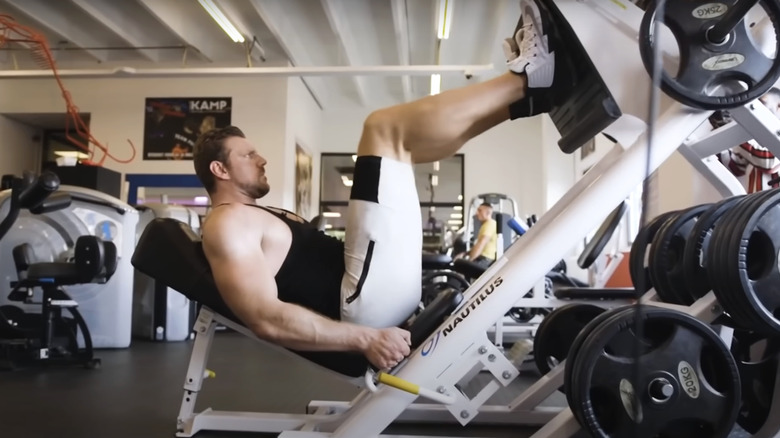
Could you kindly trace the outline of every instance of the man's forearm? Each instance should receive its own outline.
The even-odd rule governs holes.
[[[486,240],[482,238],[480,238],[475,245],[474,245],[469,253],[469,260],[473,260],[480,255],[483,251],[486,244]]]
[[[256,319],[250,327],[256,335],[287,348],[309,351],[364,351],[371,341],[372,329],[354,324],[329,319],[298,305],[283,302],[276,305],[272,312]]]

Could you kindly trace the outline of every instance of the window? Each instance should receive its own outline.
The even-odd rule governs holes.
[[[459,229],[463,224],[464,157],[461,153],[447,159],[432,163],[414,164],[414,171],[424,230],[425,246],[433,249],[443,238],[445,231]],[[354,166],[356,156],[349,154],[321,154],[320,214],[325,220],[326,233],[342,238],[345,226],[345,217],[353,180]]]

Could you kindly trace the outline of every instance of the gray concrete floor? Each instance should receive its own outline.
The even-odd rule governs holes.
[[[169,343],[155,343],[135,341],[131,348],[122,350],[102,350],[97,352],[103,363],[99,371],[76,368],[25,370],[0,373],[0,438],[107,438],[174,437],[176,420],[182,397],[182,385],[191,350],[191,342]],[[303,413],[309,400],[349,400],[359,391],[355,387],[290,356],[268,348],[236,333],[217,333],[208,367],[217,373],[216,378],[207,380],[199,397],[197,411],[209,407],[221,410]],[[465,436],[525,438],[533,435],[535,428],[435,426],[433,425],[392,425],[385,433],[400,434],[423,434],[433,436]],[[499,403],[508,401],[535,379],[530,377],[520,379],[506,392],[497,394],[492,401]],[[205,438],[257,436],[270,437],[276,434],[247,434],[203,432],[195,436]],[[546,404],[563,406],[565,398],[559,394],[547,400]]]

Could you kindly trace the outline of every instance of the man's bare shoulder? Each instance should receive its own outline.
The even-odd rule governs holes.
[[[239,245],[243,242],[251,242],[262,237],[263,219],[259,209],[247,205],[235,203],[222,205],[212,210],[205,219],[201,227],[202,238],[205,247],[213,249],[225,249]]]

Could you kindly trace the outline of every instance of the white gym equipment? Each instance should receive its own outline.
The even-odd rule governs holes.
[[[524,303],[522,297],[565,255],[603,221],[604,217],[677,150],[725,196],[745,192],[734,177],[710,158],[713,154],[752,138],[780,156],[780,122],[759,100],[730,111],[735,121],[702,137],[694,135],[712,112],[696,110],[663,96],[651,146],[648,141],[650,80],[637,47],[638,31],[644,12],[631,3],[619,0],[555,0],[555,4],[578,37],[623,115],[602,131],[617,143],[574,187],[464,293],[464,302],[400,365],[377,381],[378,376],[368,370],[362,392],[350,402],[312,402],[306,415],[215,411],[194,412],[197,396],[209,374],[205,367],[217,323],[222,324],[254,338],[249,330],[204,307],[195,326],[197,334],[185,382],[181,408],[178,419],[178,436],[192,436],[202,430],[273,432],[284,438],[322,437],[359,438],[378,437],[394,421],[438,422],[543,425],[534,438],[571,437],[580,427],[569,408],[543,408],[538,405],[563,384],[564,362],[506,406],[486,406],[486,401],[498,390],[507,386],[519,375],[518,366],[530,348],[530,341],[520,341],[507,353],[497,348],[487,337],[488,330],[513,306],[536,306],[535,297]],[[656,302],[653,290],[642,299],[645,303],[679,310],[710,322],[722,312],[712,292],[688,308]],[[780,381],[778,377],[772,412],[765,426],[755,437],[771,437],[780,432]],[[484,370],[493,378],[476,396],[467,397],[458,387]],[[556,307],[573,301],[549,299],[543,305]]]

